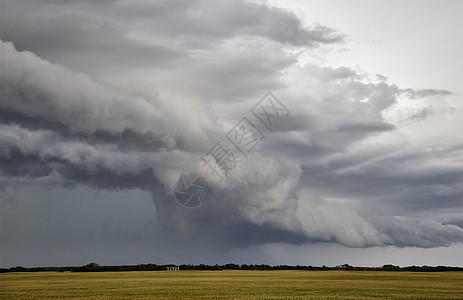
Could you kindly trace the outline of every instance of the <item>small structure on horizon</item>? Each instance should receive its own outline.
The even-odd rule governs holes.
[[[180,270],[178,266],[167,266],[167,271],[179,271]]]

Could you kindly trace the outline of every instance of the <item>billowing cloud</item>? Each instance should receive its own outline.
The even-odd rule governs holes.
[[[32,184],[42,185],[89,186],[107,190],[137,188],[150,192],[156,205],[156,220],[181,243],[188,235],[191,243],[202,234],[215,237],[214,247],[230,249],[271,242],[295,243],[334,242],[350,247],[397,246],[438,247],[463,242],[463,231],[459,214],[461,210],[462,143],[458,126],[462,111],[460,95],[446,90],[402,88],[388,82],[385,76],[374,76],[346,67],[336,68],[298,62],[299,54],[305,50],[342,41],[342,35],[320,24],[306,29],[294,14],[272,7],[245,2],[168,1],[142,2],[110,1],[97,3],[75,2],[68,5],[45,2],[44,8],[37,8],[21,25],[17,17],[36,6],[35,2],[7,2],[8,15],[0,46],[0,187],[3,191],[3,201],[12,200],[6,189]],[[253,116],[248,110],[270,89],[291,112],[270,131],[259,124],[266,137],[248,156],[241,155],[228,143],[239,162],[220,184],[200,160],[217,141],[227,142],[225,135],[242,116]],[[180,174],[185,171],[202,172],[214,186],[214,197],[199,209],[188,210],[178,205],[171,193]],[[90,14],[84,13],[89,7],[94,8]]]

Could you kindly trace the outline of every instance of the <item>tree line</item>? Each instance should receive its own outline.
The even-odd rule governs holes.
[[[201,264],[197,265],[185,264],[180,265],[170,264],[164,265],[148,264],[113,266],[101,266],[95,263],[90,263],[83,266],[51,267],[32,267],[30,268],[19,266],[8,268],[0,268],[0,273],[15,272],[42,272],[46,271],[67,272],[86,272],[131,271],[166,271],[168,267],[179,267],[179,270],[213,270],[217,271],[224,270],[248,270],[259,271],[282,270],[300,270],[315,271],[338,270],[361,271],[394,271],[429,272],[463,271],[463,267],[441,266],[414,266],[402,267],[389,264],[378,267],[358,267],[345,264],[332,267],[322,266],[280,265],[272,266],[264,264],[242,264],[240,265],[231,263],[222,265],[211,265]]]

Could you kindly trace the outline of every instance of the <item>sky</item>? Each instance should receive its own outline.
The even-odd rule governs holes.
[[[0,0],[0,267],[64,266],[88,264],[113,265],[150,263],[163,264],[263,264],[380,266],[386,264],[463,266],[463,99],[463,1],[198,1],[109,1]],[[176,196],[182,174],[197,174],[213,191],[199,207],[184,207]]]

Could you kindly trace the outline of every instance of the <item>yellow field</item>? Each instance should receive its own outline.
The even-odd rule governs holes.
[[[51,272],[29,273],[8,273],[0,274],[0,299],[46,299],[55,298],[116,299],[277,299],[463,299],[463,272],[421,273],[400,272],[320,271],[244,271],[227,270],[223,271],[185,271],[169,272],[165,271],[143,272],[63,273]]]

